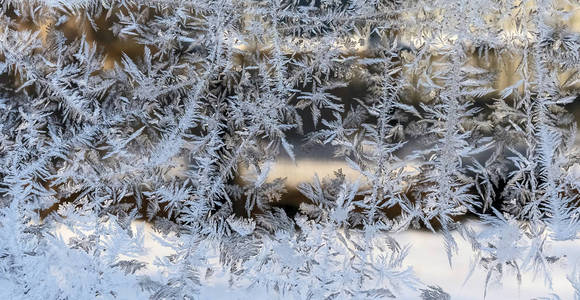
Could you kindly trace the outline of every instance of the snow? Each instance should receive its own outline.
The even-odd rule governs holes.
[[[458,300],[484,299],[484,284],[486,277],[486,271],[478,267],[468,281],[464,282],[470,270],[473,259],[470,244],[454,233],[459,248],[452,261],[452,267],[449,266],[441,236],[425,231],[409,231],[395,235],[395,238],[402,244],[411,244],[412,246],[405,262],[412,266],[418,277],[427,285],[437,285],[451,295],[451,299]],[[505,274],[500,283],[490,283],[485,299],[529,299],[548,296],[554,292],[562,299],[574,299],[574,290],[567,277],[573,270],[576,262],[580,262],[580,252],[576,250],[580,248],[580,241],[566,241],[554,243],[551,253],[556,254],[573,254],[564,261],[556,263],[552,271],[553,281],[551,290],[545,283],[540,275],[536,276],[531,271],[523,273],[521,285],[518,285],[516,274],[512,273]]]
[[[473,259],[470,245],[456,233],[453,234],[458,244],[458,253],[454,255],[451,266],[449,266],[442,236],[427,231],[413,230],[404,231],[393,236],[402,245],[412,245],[404,264],[412,267],[418,278],[427,286],[439,286],[455,300],[484,299],[484,284],[486,277],[486,271],[478,267],[466,283],[465,280],[470,271]],[[546,284],[540,275],[534,276],[533,271],[523,272],[521,285],[518,285],[516,274],[507,272],[501,281],[495,282],[491,281],[485,299],[529,299],[549,296],[555,293],[562,299],[574,299],[574,289],[566,277],[573,272],[575,264],[580,262],[580,241],[570,241],[554,242],[548,252],[553,255],[568,255],[565,259],[556,262],[552,267],[552,289]],[[214,265],[212,275],[209,280],[202,280],[202,285],[199,291],[199,299],[251,299],[255,300],[280,299],[294,299],[291,294],[281,295],[274,291],[259,287],[245,287],[239,280],[233,288],[228,282],[230,274],[220,268],[217,253],[208,253],[210,265]],[[137,275],[148,275],[154,280],[163,281],[164,276],[162,268],[158,267],[155,263],[156,258],[171,255],[173,250],[167,246],[162,238],[146,223],[136,222],[133,226],[135,231],[138,226],[143,226],[145,231],[144,246],[145,251],[142,255],[134,258],[148,263],[146,268],[137,272]],[[412,289],[401,289],[400,299],[418,299],[417,291]],[[67,230],[62,227],[59,231],[65,239],[73,235]],[[469,226],[482,227],[472,222]]]

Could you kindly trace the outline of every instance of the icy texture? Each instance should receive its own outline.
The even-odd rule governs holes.
[[[401,298],[448,299],[451,295],[437,283],[417,276],[430,265],[407,265],[404,259],[412,248],[398,244],[395,234],[421,228],[440,238],[449,267],[459,251],[474,258],[467,280],[477,280],[486,295],[488,286],[509,275],[521,282],[532,274],[543,279],[549,289],[565,275],[579,298],[579,272],[552,273],[554,263],[575,265],[566,251],[549,252],[550,246],[576,240],[579,228],[580,157],[575,146],[576,123],[569,111],[580,91],[580,63],[579,6],[565,1],[442,0],[428,1],[367,0],[265,1],[239,0],[207,1],[3,0],[0,7],[0,290],[5,299],[76,299],[111,298],[192,299],[209,297],[208,288],[224,285],[222,297],[227,297],[227,289],[248,291],[242,298],[252,298],[253,289],[274,297],[305,299],[366,299]],[[336,170],[333,176],[306,178],[296,188],[268,175],[282,159],[294,161],[300,144],[332,150],[326,156],[342,160],[352,172]],[[157,241],[170,251],[151,260],[138,219],[154,225]],[[296,214],[278,204],[294,188],[304,196]],[[344,94],[355,87],[364,92],[355,100]],[[483,269],[487,276],[472,276]],[[472,249],[458,246],[467,241]]]

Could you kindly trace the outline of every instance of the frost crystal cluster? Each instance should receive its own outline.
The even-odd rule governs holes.
[[[552,245],[577,239],[580,228],[580,155],[575,144],[576,122],[571,111],[580,92],[580,4],[564,0],[265,0],[0,0],[0,295],[5,299],[195,299],[207,297],[208,287],[221,285],[247,299],[255,291],[265,291],[270,299],[451,299],[447,291],[420,278],[415,271],[429,266],[408,265],[404,259],[412,248],[397,243],[397,234],[422,229],[440,237],[450,266],[458,252],[471,251],[474,272],[483,270],[487,275],[483,286],[530,272],[552,285],[552,265],[564,262],[570,253],[549,254]],[[281,160],[296,163],[303,148],[324,149],[326,157],[345,164],[331,176],[314,176],[293,187],[272,173]],[[567,275],[570,286],[580,298],[578,271]],[[147,242],[153,239],[167,251],[157,256]],[[459,240],[470,243],[471,249],[459,249]],[[470,280],[468,273],[459,280]]]

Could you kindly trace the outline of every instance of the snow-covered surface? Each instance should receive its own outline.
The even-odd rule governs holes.
[[[395,238],[402,244],[412,244],[406,263],[412,266],[418,277],[427,285],[438,285],[451,296],[452,300],[484,299],[484,285],[487,273],[481,267],[477,268],[467,282],[464,281],[469,273],[473,259],[470,245],[456,234],[459,251],[453,258],[451,268],[448,262],[442,237],[429,232],[410,231],[399,234]],[[547,286],[542,275],[534,276],[534,272],[523,272],[521,285],[518,285],[516,274],[508,272],[504,275],[500,285],[491,280],[485,299],[529,299],[547,297],[554,293],[562,299],[574,299],[574,289],[566,277],[573,271],[575,263],[579,262],[580,246],[580,241],[567,241],[565,242],[554,242],[549,252],[554,255],[566,253],[568,257],[552,265],[552,290]],[[410,295],[408,299],[414,299]]]
[[[457,234],[454,235],[458,244],[459,252],[452,258],[452,267],[449,266],[443,242],[443,238],[439,235],[424,231],[411,230],[393,235],[401,245],[411,245],[405,264],[412,267],[418,277],[425,286],[439,286],[455,300],[484,299],[484,284],[486,280],[486,271],[478,267],[466,283],[465,278],[469,273],[473,259],[470,245]],[[580,260],[580,241],[565,242],[553,242],[548,247],[548,253],[552,255],[558,255],[567,254],[566,258],[560,260],[552,265],[552,289],[545,283],[543,275],[534,276],[533,271],[523,272],[521,285],[519,285],[515,273],[505,272],[500,285],[491,278],[485,299],[532,299],[550,296],[554,293],[562,299],[574,299],[574,289],[566,277],[573,272],[574,267]],[[216,266],[210,280],[204,280],[202,275],[202,286],[199,291],[199,299],[292,299],[292,295],[281,295],[260,287],[248,288],[244,286],[230,286],[228,282],[230,275]],[[145,251],[140,257],[132,257],[148,263],[147,268],[138,271],[136,275],[149,275],[152,279],[163,282],[163,270],[155,265],[156,258],[172,255],[172,249],[163,245],[159,236],[146,224],[135,224],[135,228],[141,226],[145,229],[144,246]],[[400,299],[419,299],[418,291],[408,289],[399,291]],[[211,264],[218,265],[217,253],[207,253]],[[71,236],[71,232],[64,229],[59,232],[65,240]]]

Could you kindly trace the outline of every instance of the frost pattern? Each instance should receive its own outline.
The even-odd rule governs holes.
[[[424,299],[450,299],[442,288],[422,282],[404,261],[410,247],[398,244],[392,234],[420,228],[441,234],[450,265],[458,249],[454,231],[472,244],[475,268],[488,272],[484,285],[501,280],[507,269],[520,280],[523,272],[539,273],[548,285],[552,283],[551,264],[565,257],[549,256],[545,250],[552,242],[576,239],[580,224],[578,207],[580,155],[575,145],[576,123],[567,109],[577,100],[580,86],[580,35],[569,22],[579,5],[565,1],[443,0],[438,1],[340,0],[95,1],[5,0],[0,5],[0,286],[14,299],[72,299],[113,298],[192,299],[219,274],[227,274],[230,287],[262,287],[273,293],[304,299],[377,299],[399,297],[408,288]],[[277,204],[289,194],[285,178],[270,178],[271,171],[282,158],[296,161],[300,143],[321,148],[359,174],[357,181],[338,170],[331,177],[306,179],[296,188],[306,199],[295,214]],[[155,226],[155,238],[172,252],[152,263],[137,259],[146,252],[143,230],[135,227],[142,219]],[[363,96],[352,100],[341,92],[361,88]],[[578,272],[567,277],[578,295]],[[162,278],[148,275],[151,268],[161,269]],[[462,221],[468,218],[478,221],[474,229]]]

